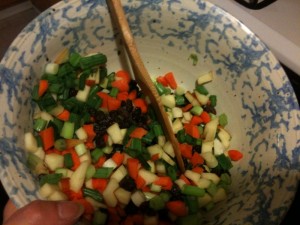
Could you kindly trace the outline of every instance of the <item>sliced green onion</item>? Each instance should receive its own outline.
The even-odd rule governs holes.
[[[142,137],[142,142],[146,143],[147,144],[151,144],[155,136],[155,135],[151,129],[146,135]]]
[[[57,139],[54,143],[54,148],[58,150],[64,150],[68,147],[67,146],[65,139],[59,138],[61,139]]]
[[[34,85],[32,92],[31,96],[32,94],[32,98],[35,102],[36,101],[39,99],[38,91],[39,93],[39,85]]]
[[[161,83],[157,82],[156,84],[155,82],[155,86],[157,91],[159,95],[162,95],[166,93],[166,89]]]
[[[149,207],[157,211],[163,209],[165,206],[165,201],[158,195],[154,197],[149,200]]]
[[[176,106],[182,106],[186,104],[185,97],[182,95],[175,95],[175,98]]]
[[[232,168],[233,166],[229,157],[225,156],[225,154],[221,154],[221,155],[216,156],[216,158],[218,162],[218,163],[221,167],[223,169],[226,171]]]
[[[109,95],[113,97],[116,97],[119,92],[119,89],[114,87],[110,90],[110,91]]]
[[[185,201],[187,205],[189,210],[189,214],[194,214],[198,212],[198,201],[196,196],[185,196]]]
[[[87,169],[86,174],[86,180],[88,180],[93,177],[96,171],[96,169],[94,165],[90,164]]]
[[[219,115],[219,124],[223,127],[224,127],[228,124],[228,120],[227,115],[223,113],[224,114]]]
[[[107,68],[103,67],[101,67],[100,70],[100,81],[102,81],[107,75]]]
[[[183,186],[182,193],[186,195],[190,195],[194,196],[203,197],[205,194],[205,190],[196,186],[188,185],[186,184]]]
[[[60,132],[61,137],[65,138],[66,139],[72,139],[74,134],[74,123],[72,122],[65,121],[61,130],[61,134]]]
[[[133,138],[130,145],[130,148],[140,152],[142,149],[142,143],[141,139],[135,138]]]
[[[97,168],[95,174],[92,176],[95,178],[108,178],[111,174],[114,169],[115,168],[106,167],[102,167],[104,168]]]
[[[196,91],[200,93],[200,94],[207,95],[209,94],[208,90],[202,85],[197,85],[196,87]]]
[[[80,65],[81,69],[86,70],[84,69],[89,69],[93,67],[105,64],[107,62],[107,58],[104,54],[98,53],[99,54],[94,54],[90,56],[82,57],[80,60]]]
[[[39,119],[35,119],[33,125],[33,129],[38,132],[44,129],[45,129],[46,125],[47,125],[47,121],[41,118],[37,118]]]
[[[203,111],[203,108],[202,107],[198,105],[199,106],[193,106],[193,108],[189,111],[194,115],[200,116]]]
[[[179,130],[176,135],[177,139],[179,143],[183,143],[186,142],[186,135],[184,129],[180,130]]]
[[[42,186],[46,183],[53,184],[58,184],[58,183],[61,179],[62,178],[62,174],[58,173],[53,173],[51,174],[47,174],[42,176],[39,182],[40,184],[40,186]]]
[[[210,94],[209,99],[211,106],[215,107],[217,104],[217,96],[215,95],[211,95]]]
[[[103,197],[99,192],[99,191],[93,189],[87,188],[83,188],[83,195],[86,197],[90,197],[95,200],[99,202],[102,202],[103,201]]]
[[[175,181],[177,178],[177,169],[173,166],[168,166],[167,169],[167,175],[173,180],[171,181]]]
[[[215,183],[211,182],[209,186],[206,190],[209,194],[213,196],[214,195],[215,195],[218,189],[217,185]]]
[[[226,184],[230,185],[232,181],[230,175],[227,173],[222,173],[220,177],[221,181],[225,183]]]
[[[153,127],[153,131],[155,136],[157,137],[163,135],[164,135],[163,132],[162,126],[159,124],[155,124]]]
[[[73,161],[71,153],[66,153],[68,154],[64,154],[64,166],[69,169],[73,167],[74,164]]]
[[[94,163],[98,162],[99,158],[103,156],[104,154],[103,150],[99,148],[94,149],[92,152],[91,150],[91,154],[92,162]]]
[[[95,211],[93,216],[92,223],[94,225],[105,225],[107,220],[107,214],[99,210],[98,210],[96,211]]]
[[[69,62],[72,66],[76,68],[77,66],[78,68],[81,58],[80,54],[76,52],[72,52],[69,57]]]
[[[48,88],[48,91],[55,94],[61,94],[64,89],[64,87],[62,83],[52,83],[54,84],[50,84]]]

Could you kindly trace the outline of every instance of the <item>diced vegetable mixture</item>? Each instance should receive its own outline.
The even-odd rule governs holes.
[[[98,53],[85,56],[64,49],[55,61],[47,64],[38,84],[33,87],[32,98],[39,108],[33,118],[33,131],[25,133],[25,148],[28,153],[28,166],[39,179],[41,197],[51,200],[72,200],[84,206],[84,218],[94,225],[111,224],[198,224],[199,211],[211,210],[216,203],[225,199],[231,183],[230,169],[233,162],[242,159],[242,153],[237,150],[229,150],[231,135],[225,128],[228,122],[227,115],[216,113],[217,96],[210,94],[205,85],[213,79],[213,72],[208,73],[198,78],[194,90],[186,91],[176,80],[172,72],[159,76],[153,80],[178,141],[186,170],[182,175],[178,169],[172,144],[166,139],[161,125],[158,121],[150,104],[128,72],[121,70],[117,72],[108,72],[106,67],[107,59],[104,54]]]

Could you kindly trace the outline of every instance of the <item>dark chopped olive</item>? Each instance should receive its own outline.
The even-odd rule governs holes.
[[[149,206],[149,201],[147,201],[143,202],[140,206],[140,209],[141,213],[142,213],[148,216],[155,216],[157,213],[155,210],[150,207]]]
[[[187,159],[183,157],[183,160],[185,169],[192,169],[192,167],[193,167],[191,163],[189,163]]]
[[[132,215],[137,213],[139,209],[131,200],[130,201],[124,208],[125,213],[128,215]]]
[[[170,191],[171,195],[171,200],[180,200],[182,199],[181,190],[179,186],[175,183],[173,183],[173,185]]]
[[[130,80],[129,85],[129,90],[132,91],[133,90],[137,90],[138,92],[139,89],[137,85],[137,84],[136,80],[132,80],[134,79]]]
[[[126,102],[126,111],[128,112],[132,112],[133,110],[133,105],[131,100],[127,99]]]
[[[201,153],[201,145],[194,145],[192,149],[193,154],[195,152]]]
[[[107,126],[106,128],[105,124],[94,123],[94,129],[95,133],[101,136],[105,134],[106,132],[106,130]]]
[[[202,106],[204,111],[209,112],[207,113],[211,113],[215,115],[217,114],[215,113],[217,113],[215,108],[211,105],[206,105]]]
[[[88,112],[91,116],[95,116],[97,114],[97,110],[94,108],[90,107],[89,109],[88,107]]]
[[[137,123],[142,122],[140,121],[141,115],[141,109],[139,108],[134,108],[133,112],[132,113],[132,120]]]
[[[112,146],[115,151],[118,151],[123,152],[124,150],[124,145],[120,144],[113,144]]]
[[[120,186],[121,187],[126,190],[130,192],[134,191],[136,189],[136,185],[134,180],[129,176],[128,175],[126,176],[121,180],[119,184]]]
[[[106,145],[105,141],[103,137],[104,136],[96,135],[95,139],[95,143],[96,147],[101,148],[105,147]]]
[[[95,121],[100,123],[107,117],[103,111],[100,110],[98,111],[97,112],[94,116]]]
[[[69,91],[69,97],[73,97],[77,95],[78,90],[74,89],[75,88],[70,88]]]

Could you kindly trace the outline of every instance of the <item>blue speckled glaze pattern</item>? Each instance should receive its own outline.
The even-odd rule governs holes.
[[[204,213],[201,223],[209,225],[239,225],[274,225],[279,224],[289,207],[294,196],[299,179],[300,162],[300,119],[299,106],[292,88],[280,65],[268,48],[245,26],[223,10],[206,1],[198,0],[189,1],[179,0],[128,0],[123,1],[130,25],[147,67],[152,74],[164,73],[166,69],[174,71],[176,77],[188,87],[192,87],[194,81],[204,70],[211,69],[215,71],[215,81],[208,86],[211,91],[218,94],[219,110],[227,113],[230,120],[229,129],[233,137],[231,147],[241,149],[244,154],[243,160],[235,164],[232,170],[233,182],[231,191],[227,200],[217,205],[212,212]],[[100,51],[107,55],[109,60],[108,67],[117,70],[124,65],[123,54],[118,55],[120,48],[117,31],[113,26],[104,0],[65,0],[47,10],[30,23],[18,36],[9,48],[0,64],[0,116],[2,125],[0,131],[0,171],[1,179],[9,195],[19,207],[39,197],[37,183],[25,165],[26,155],[23,149],[23,134],[32,127],[33,106],[30,97],[31,89],[42,73],[43,66],[48,60],[52,60],[61,49],[66,47],[84,54]],[[187,59],[191,53],[197,54],[200,62],[195,66]]]

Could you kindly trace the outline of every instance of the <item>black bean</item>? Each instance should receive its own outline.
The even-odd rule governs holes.
[[[203,107],[204,111],[205,111],[209,113],[213,113],[212,114],[216,115],[216,113],[217,113],[215,108],[211,105],[204,105]]]
[[[137,213],[139,208],[130,200],[130,202],[124,207],[124,211],[125,211],[127,215],[132,215]]]
[[[134,180],[129,176],[128,175],[126,176],[121,180],[119,184],[120,186],[121,187],[126,190],[130,192],[134,191],[136,189],[136,185]]]
[[[201,153],[201,145],[194,145],[192,149],[193,154],[195,152]]]

